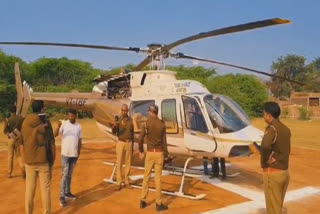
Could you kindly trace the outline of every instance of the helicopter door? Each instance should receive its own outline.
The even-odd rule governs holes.
[[[196,99],[186,96],[182,96],[184,112],[185,125],[184,136],[184,140],[187,148],[191,150],[210,152],[212,152],[216,149],[216,145],[214,142],[210,132],[209,131],[207,125],[200,107]]]

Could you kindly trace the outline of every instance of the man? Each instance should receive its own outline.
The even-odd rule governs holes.
[[[118,141],[116,145],[117,165],[117,185],[119,186],[119,190],[121,190],[123,184],[124,186],[129,184],[129,176],[131,164],[132,151],[134,132],[133,127],[133,123],[132,119],[128,116],[128,106],[127,104],[123,104],[121,108],[121,117],[119,118],[116,117],[112,128],[112,132],[118,136]],[[122,165],[124,157],[125,157],[125,168],[124,177],[123,179],[123,174]]]
[[[197,107],[195,103],[193,103],[191,109],[191,129],[197,131],[204,132],[202,133],[207,133],[208,131],[207,127],[204,120],[203,116],[198,106]]]
[[[26,176],[26,184],[25,203],[26,213],[31,214],[33,211],[33,204],[38,176],[40,179],[40,186],[42,202],[45,214],[51,214],[51,190],[50,190],[52,166],[55,158],[55,146],[53,132],[51,124],[49,120],[43,120],[45,116],[44,109],[44,104],[42,100],[37,100],[32,103],[32,109],[33,113],[26,116],[21,128],[23,151],[23,157],[25,162]],[[48,151],[52,152],[50,155]]]
[[[16,108],[17,107],[13,106],[10,109],[10,117],[5,121],[4,128],[4,134],[6,134],[7,135],[9,139],[8,144],[8,178],[12,178],[13,165],[13,161],[14,157],[15,156],[18,163],[20,167],[22,172],[22,175],[25,179],[25,170],[23,161],[21,156],[20,147],[20,139],[18,139],[22,136],[17,136],[16,130],[18,130],[18,132],[21,132],[21,128],[23,120],[22,116],[16,115]]]
[[[280,109],[279,105],[275,102],[267,102],[264,107],[264,120],[268,125],[265,131],[261,146],[261,166],[263,169],[263,175],[265,196],[267,212],[269,214],[281,214],[282,212],[283,203],[288,185],[289,181],[289,174],[288,170],[290,149],[290,138],[291,136],[290,129],[283,124],[279,119],[280,113]]]
[[[162,203],[161,182],[161,176],[163,167],[164,159],[168,155],[166,137],[166,128],[164,122],[159,119],[157,115],[158,113],[158,106],[152,104],[149,108],[149,117],[146,122],[146,126],[142,129],[139,140],[139,149],[140,153],[139,156],[142,160],[144,156],[144,150],[143,145],[144,141],[147,145],[147,152],[145,162],[145,170],[142,188],[142,191],[140,204],[140,208],[144,208],[147,206],[146,199],[149,189],[149,182],[153,166],[155,170],[156,198],[156,211],[168,210],[168,207]]]
[[[61,135],[62,137],[61,145],[62,163],[62,174],[60,190],[60,206],[67,206],[66,198],[71,199],[76,199],[76,196],[71,193],[71,188],[72,174],[75,166],[79,157],[82,143],[82,129],[80,124],[76,122],[77,112],[75,109],[70,109],[67,114],[68,120],[63,124],[59,120],[58,126],[55,132],[55,136]]]

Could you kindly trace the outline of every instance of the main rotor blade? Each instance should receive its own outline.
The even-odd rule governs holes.
[[[181,39],[163,47],[163,51],[164,50],[168,51],[177,46],[185,43],[197,40],[206,38],[220,35],[233,33],[243,31],[266,27],[275,25],[291,23],[291,21],[278,18],[273,18],[275,19],[269,19],[261,21],[254,22],[228,27],[201,33]]]
[[[305,83],[289,79],[288,78],[276,75],[261,71],[245,67],[237,65],[221,62],[213,60],[205,59],[202,58],[185,55],[182,53],[178,53],[169,55],[178,59],[179,58],[190,59],[197,60],[201,61],[206,62],[223,65],[248,71],[264,75],[280,79],[284,80],[301,85],[305,85]]]
[[[139,71],[143,69],[144,67],[150,63],[152,58],[150,57],[152,56],[149,56],[146,58],[133,69],[133,71]]]
[[[139,48],[133,47],[126,48],[109,46],[97,45],[80,44],[66,43],[58,43],[40,42],[0,42],[0,45],[27,45],[34,46],[32,45],[41,46],[54,46],[67,47],[86,48],[96,49],[113,50],[128,51],[141,52],[145,52],[147,51]]]

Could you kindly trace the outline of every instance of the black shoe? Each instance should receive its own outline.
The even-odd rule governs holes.
[[[67,203],[65,197],[60,197],[60,206],[67,206]]]
[[[215,173],[211,175],[210,178],[215,178],[220,177],[218,176],[220,175]]]
[[[144,201],[140,201],[140,208],[142,209],[146,207],[147,205],[148,204]]]
[[[156,206],[156,210],[159,211],[163,211],[168,209],[168,206],[163,204],[158,205],[157,203]]]
[[[70,193],[66,193],[65,196],[65,198],[74,200],[75,198],[76,200],[76,196]]]
[[[223,174],[222,176],[222,180],[226,180],[227,177],[226,174]]]

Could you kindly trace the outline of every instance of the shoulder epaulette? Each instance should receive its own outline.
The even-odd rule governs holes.
[[[272,144],[274,144],[276,142],[277,138],[277,132],[276,128],[272,125],[269,125],[269,127],[270,127],[274,130],[275,134],[274,140],[273,140]]]

